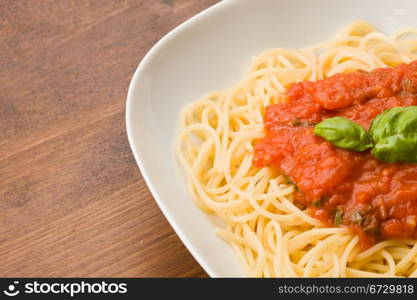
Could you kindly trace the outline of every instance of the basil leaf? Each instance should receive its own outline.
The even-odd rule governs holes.
[[[371,153],[378,159],[388,162],[398,162],[417,163],[417,106],[410,106],[408,107],[395,107],[387,110],[377,116],[372,123],[369,132],[375,145]]]
[[[346,118],[342,117],[333,117],[325,120],[315,126],[314,131],[315,135],[320,136],[335,145],[341,148],[357,151],[361,152],[373,147],[369,134],[359,125]]]
[[[292,121],[292,126],[295,127],[299,127],[304,125],[303,121],[299,118],[297,118]]]
[[[321,202],[321,198],[317,199],[316,200],[312,202],[312,205],[317,208],[320,208],[322,204]]]
[[[343,218],[343,211],[342,211],[339,209],[338,208],[335,214],[334,222],[336,226],[338,226],[342,224]]]
[[[312,204],[314,206],[317,208],[320,208],[324,203],[324,202],[328,201],[329,197],[327,196],[323,196],[313,201]]]
[[[292,122],[292,126],[295,127],[307,127],[316,125],[318,123],[311,122],[309,121],[305,121],[297,117],[298,118],[295,118]]]

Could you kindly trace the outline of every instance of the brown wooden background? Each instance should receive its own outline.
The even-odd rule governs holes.
[[[178,239],[152,198],[133,159],[126,136],[124,119],[126,94],[131,77],[139,62],[148,50],[166,33],[179,24],[217,1],[213,0],[146,0],[138,1],[106,0],[24,1],[0,1],[0,277],[180,277],[202,277],[207,276]]]

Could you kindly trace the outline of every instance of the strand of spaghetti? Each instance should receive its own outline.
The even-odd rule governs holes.
[[[308,231],[306,231],[291,239],[291,242],[289,246],[289,252],[292,252],[298,249],[304,248],[307,245],[313,240],[317,241],[320,238],[324,236],[331,235],[341,235],[345,234],[349,232],[346,228],[318,228]]]
[[[257,195],[255,197],[256,200],[266,200],[271,199],[271,204],[272,202],[272,201],[276,201],[277,198],[286,196],[291,195],[294,189],[293,186],[288,186],[284,188],[283,189],[274,191],[269,193]],[[280,204],[277,204],[277,208],[281,208],[285,209],[286,207],[282,203],[278,203]],[[289,209],[288,212],[290,211]]]
[[[363,252],[357,255],[357,260],[361,260],[373,255],[374,254],[377,252],[381,251],[385,248],[399,244],[397,241],[393,240],[385,240],[387,241],[378,242],[380,243],[374,245],[370,248]]]
[[[295,232],[287,232],[282,236],[281,243],[276,245],[279,247],[282,254],[283,263],[284,269],[283,271],[286,275],[286,277],[297,277],[297,274],[295,270],[292,262],[288,252],[288,242],[290,238],[296,234],[298,234]],[[282,233],[282,228],[281,231]]]
[[[285,88],[283,84],[274,76],[270,76],[271,83],[276,89],[279,93],[280,94],[284,94],[285,90]]]
[[[411,278],[416,278],[417,276],[417,268],[415,268],[415,270],[408,276]]]
[[[335,253],[333,253],[332,256],[333,263],[334,267],[333,269],[332,276],[333,278],[337,278],[340,277],[341,271],[340,261]]]
[[[376,49],[371,49],[367,51],[374,57],[374,62],[375,60],[376,64],[379,68],[384,68],[389,66],[380,58],[378,56],[376,52]]]
[[[245,271],[248,276],[250,276],[251,272],[251,268],[244,255],[243,256],[243,251],[241,250],[241,246],[237,245],[235,242],[231,241],[230,244],[231,242],[232,247],[240,260],[241,261],[243,262]]]
[[[388,269],[385,274],[386,275],[389,277],[391,277],[395,275],[395,262],[392,256],[386,250],[382,250],[381,253],[384,257],[386,261],[388,264]]]
[[[348,241],[350,237],[336,235],[332,235],[332,236],[327,237],[323,240],[321,240],[306,253],[297,264],[299,266],[305,266],[310,259],[314,256],[321,254],[326,248],[329,249],[332,245],[337,243],[342,244]]]
[[[274,205],[278,208],[282,207],[283,205],[283,210],[292,213],[296,216],[297,216],[302,220],[312,225],[317,226],[321,226],[321,223],[317,220],[312,218],[298,208],[289,201],[285,197],[281,196],[277,196],[281,202],[279,203],[273,198],[271,198],[271,203],[277,203]],[[276,186],[276,181],[271,181],[271,186],[275,191],[279,190],[277,184]]]
[[[263,238],[265,231],[266,223],[268,223],[268,219],[262,216],[258,216],[258,218],[256,221],[255,227],[255,231],[257,235],[260,240],[263,240]]]
[[[386,277],[393,277],[388,275],[385,273],[389,272],[389,267],[383,263],[387,262],[383,259],[382,259],[375,262],[371,262],[367,263],[366,268],[365,266],[365,271],[371,271],[380,273],[384,273]]]
[[[225,153],[227,153],[227,149],[229,138],[229,125],[230,127],[229,120],[229,109],[231,98],[231,93],[230,91],[226,91],[224,97],[223,95],[224,101],[222,111],[221,118],[219,118],[219,122],[222,123],[221,140],[221,145],[219,154],[215,157],[219,157],[218,173],[219,172],[223,172],[224,168],[224,163]]]
[[[205,212],[208,213],[212,213],[213,211],[205,204],[203,199],[196,194],[194,186],[191,180],[187,184],[187,188],[190,195],[195,205]]]
[[[244,223],[242,224],[245,235],[246,239],[247,238],[248,242],[252,244],[252,249],[254,249],[257,253],[256,263],[254,268],[252,272],[255,277],[260,277],[261,275],[261,271],[265,262],[265,253],[264,248],[262,244],[254,233],[248,228],[247,224]]]
[[[215,169],[217,169],[219,164],[216,153],[220,152],[220,141],[214,129],[208,126],[200,124],[193,124],[184,128],[181,133],[179,137],[179,141],[177,144],[177,154],[181,160],[181,162],[184,166],[188,165],[182,154],[181,149],[181,142],[186,136],[187,135],[194,131],[199,131],[208,133],[211,137],[214,143],[215,147],[215,153],[214,157],[215,157],[213,164]]]
[[[266,63],[271,57],[275,59],[280,56],[285,57],[292,58],[293,60],[297,60],[307,66],[309,64],[309,60],[305,57],[301,51],[296,50],[292,49],[280,48],[275,48],[266,51],[262,53],[255,58],[254,58],[252,63],[249,69],[248,73],[252,73],[256,72],[259,68],[259,66]],[[281,67],[285,67],[282,63],[278,66]],[[264,69],[264,67],[261,68]]]
[[[242,226],[232,226],[230,223],[228,226],[229,230],[235,234],[235,235],[240,236],[245,240],[245,244],[240,244],[242,245],[236,244],[236,245],[239,249],[243,249],[241,253],[247,263],[249,267],[249,270],[248,275],[252,274],[250,273],[253,268],[254,262],[253,252],[251,247],[248,243],[244,238],[244,234],[242,228]],[[242,246],[246,245],[246,247]]]
[[[307,263],[304,269],[304,271],[302,277],[317,277],[322,273],[327,273],[331,268],[333,264],[332,260],[330,255],[324,253],[321,255],[313,256]]]
[[[204,169],[204,166],[207,160],[210,155],[210,152],[213,146],[214,142],[213,140],[209,139],[210,140],[205,140],[200,147],[198,153],[191,166],[192,171],[195,175],[200,177],[201,173]]]
[[[256,129],[263,132],[263,128],[262,124],[263,120],[262,110],[260,105],[255,96],[247,89],[245,89],[245,95],[247,99],[248,105],[247,104],[248,111],[251,115],[255,124],[249,124],[249,126],[256,126]],[[242,130],[244,130],[243,127]]]
[[[384,274],[380,274],[380,273],[364,271],[356,269],[348,268],[345,270],[347,271],[347,275],[353,277],[373,278],[377,277],[381,278],[385,278],[387,276]],[[405,276],[401,276],[395,275],[397,276],[393,276],[394,278],[403,277]]]
[[[282,232],[280,227],[278,223],[274,221],[272,221],[267,225],[271,224],[271,227],[274,229],[273,232],[275,236],[276,243],[274,259],[273,258],[274,273],[275,277],[281,277],[285,275],[283,271],[284,271],[283,264],[283,255],[281,250],[282,240]]]
[[[185,160],[181,153],[180,149],[177,148],[177,151],[180,162],[186,170],[188,172],[190,180],[193,182],[193,185],[197,192],[200,196],[203,201],[209,208],[213,209],[217,208],[234,207],[242,206],[242,202],[244,202],[244,199],[240,199],[235,201],[226,203],[222,203],[214,202],[204,191],[197,177],[191,168],[191,167]],[[200,126],[197,124],[185,128],[180,137],[180,139],[189,131],[197,129],[202,129],[206,130],[211,133],[212,128],[208,127]],[[216,142],[216,149],[218,148],[218,144]]]
[[[417,35],[417,29],[412,27],[406,27],[402,28],[392,35],[392,38],[395,40],[399,40],[405,35],[407,35],[412,34]]]
[[[248,222],[252,220],[256,219],[259,214],[256,210],[251,210],[250,212],[246,212],[246,214],[244,215],[237,215],[231,214],[234,212],[230,212],[228,216],[231,222],[236,223],[241,223]],[[297,216],[291,215],[285,215],[275,214],[277,215],[273,215],[271,219],[279,222],[283,222],[293,224],[291,223],[297,224],[296,220]]]
[[[417,253],[417,242],[413,247],[401,260],[396,266],[396,271],[397,273],[404,270],[412,259],[414,258]]]
[[[191,103],[186,106],[182,111],[180,115],[180,121],[182,126],[184,127],[190,124],[194,124],[196,122],[193,122],[194,112],[200,108],[198,107],[208,107],[215,111],[218,117],[222,114],[220,108],[217,103],[210,100],[210,95],[207,95],[201,99]],[[217,127],[215,131],[220,132],[221,131],[221,127]],[[219,126],[222,124],[218,123],[217,125]]]
[[[260,214],[272,219],[277,220],[282,219],[280,215],[275,214],[271,213],[259,206],[256,200],[251,193],[245,192],[236,187],[230,174],[229,165],[230,167],[231,154],[239,141],[235,139],[231,144],[229,148],[227,159],[226,158],[227,164],[225,174],[226,180],[229,185],[234,192],[238,194],[242,197],[248,199],[254,209],[260,213]],[[300,215],[311,223],[314,224],[319,224],[319,221],[316,220],[303,213],[293,205],[289,201],[285,200],[286,205],[296,214]],[[251,180],[249,184],[248,190],[250,190],[251,185],[258,181],[268,170],[264,168],[254,176]]]
[[[252,220],[255,217],[257,213],[276,221],[288,219],[286,215],[279,215],[270,212],[261,207],[251,193],[245,192],[236,187],[232,181],[231,177],[226,172],[226,179],[230,186],[233,191],[234,191],[242,197],[248,199],[251,205],[255,210],[251,217]],[[297,216],[301,216],[313,224],[320,224],[320,222],[303,213],[291,203],[285,199],[285,203],[290,210],[294,212]],[[248,190],[250,190],[251,183],[256,183],[263,174],[262,170],[267,171],[266,169],[262,169],[260,173],[259,171],[256,176],[251,179]],[[280,198],[284,199],[283,197]]]
[[[376,28],[366,21],[362,20],[355,20],[344,30],[341,32],[340,36],[358,36],[363,37],[371,33],[376,31]]]
[[[221,237],[225,240],[232,241],[240,243],[244,245],[248,243],[241,237],[230,231],[226,230],[222,228],[217,227],[216,229],[215,227],[215,233]]]
[[[369,71],[376,68],[377,66],[374,60],[374,58],[369,52],[365,51],[355,48],[350,48],[352,49],[340,51],[333,57],[332,64],[336,66],[333,69],[329,74],[334,74],[338,73],[338,70],[342,70],[343,69],[339,66],[343,66],[344,63],[347,63],[343,61],[347,58],[351,58],[356,60],[354,61],[350,61],[351,63],[355,62],[358,63],[362,63],[357,65],[363,66],[367,66],[367,67]]]
[[[309,215],[302,211],[298,208],[292,203],[287,199],[283,197],[279,197],[280,199],[283,203],[293,214],[298,216],[299,217],[307,223],[312,225],[315,226],[322,226],[322,225],[320,221],[309,216]]]
[[[342,277],[346,277],[346,268],[348,260],[349,257],[353,248],[355,247],[359,240],[358,236],[356,236],[352,239],[351,239],[349,243],[346,247],[344,251],[340,260],[340,273]]]
[[[313,267],[317,262],[316,260],[317,260],[319,256],[318,255],[316,256],[312,256],[311,258],[304,267],[304,268],[303,272],[302,277],[312,277]]]
[[[240,163],[240,164],[237,171],[235,173],[233,177],[233,180],[236,181],[243,179],[250,169],[252,164],[252,158],[249,154],[245,154],[244,157]]]

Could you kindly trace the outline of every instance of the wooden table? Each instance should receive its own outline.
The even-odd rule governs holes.
[[[217,2],[216,0],[150,0],[136,1],[108,0],[24,1],[0,1],[0,255],[0,277],[203,277],[207,276],[185,248],[171,228],[152,198],[140,174],[129,147],[125,130],[125,100],[129,82],[138,64],[147,51],[167,32],[196,13]]]

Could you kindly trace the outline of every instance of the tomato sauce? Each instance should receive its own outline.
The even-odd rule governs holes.
[[[329,117],[344,116],[368,129],[373,118],[385,110],[392,107],[417,105],[417,60],[409,64],[402,64],[392,68],[383,68],[368,72],[360,71],[338,74],[323,80],[294,83],[287,89],[285,102],[267,106],[264,118],[266,136],[256,143],[253,165],[257,167],[269,166],[280,169],[297,187],[294,199],[309,207],[312,215],[330,226],[345,225],[360,235],[362,248],[367,248],[377,241],[388,237],[403,238],[417,237],[417,164],[389,163],[377,160],[368,152],[355,152],[336,147],[322,138],[313,134],[314,125]]]

